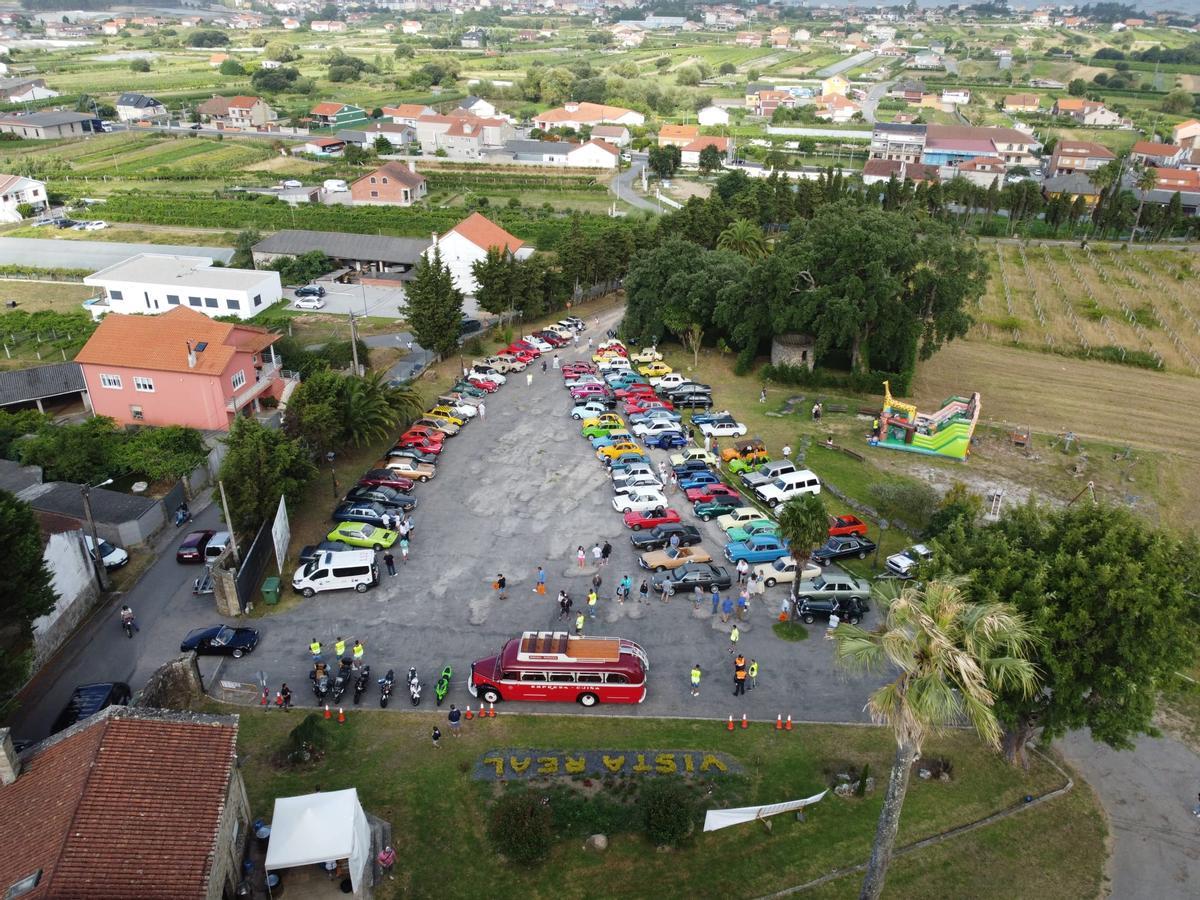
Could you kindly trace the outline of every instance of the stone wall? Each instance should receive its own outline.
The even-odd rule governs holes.
[[[98,586],[84,546],[82,530],[75,530],[51,534],[42,555],[52,578],[52,586],[58,599],[50,613],[34,620],[34,654],[32,671],[36,671],[64,642],[83,618],[93,609],[98,597]]]
[[[795,334],[776,335],[772,341],[771,358],[771,365],[786,365],[806,368],[811,372],[815,364],[813,339],[809,335]]]
[[[195,652],[189,653],[164,664],[150,676],[145,686],[134,698],[131,705],[142,708],[165,709],[189,709],[205,695]]]

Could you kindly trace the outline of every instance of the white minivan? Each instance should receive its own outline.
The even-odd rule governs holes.
[[[325,551],[315,556],[293,575],[292,586],[294,590],[306,597],[311,597],[316,593],[325,591],[353,589],[361,593],[378,583],[379,577],[374,552],[369,550],[354,550],[337,552]]]
[[[804,469],[782,474],[767,484],[758,486],[755,491],[759,498],[773,508],[795,497],[808,493],[819,494],[821,487],[818,477],[810,470]]]

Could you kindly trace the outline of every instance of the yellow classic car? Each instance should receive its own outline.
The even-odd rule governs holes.
[[[630,452],[641,453],[642,449],[638,444],[631,442],[624,442],[600,448],[597,452],[597,459],[614,459],[624,453]]]
[[[461,427],[465,424],[465,420],[459,416],[455,410],[448,406],[444,405],[438,405],[431,409],[426,415],[429,417],[444,419]]]
[[[630,355],[631,362],[644,363],[651,363],[663,360],[662,354],[654,347],[647,347]]]
[[[712,557],[706,550],[699,546],[673,548],[669,547],[659,550],[646,552],[640,555],[639,564],[642,568],[655,572],[659,572],[677,568],[691,562],[704,563],[712,561]]]
[[[673,371],[671,367],[660,361],[658,361],[638,366],[638,373],[646,377],[661,377],[671,373]]]
[[[614,413],[605,413],[598,416],[584,419],[581,423],[581,428],[587,428],[595,426],[609,426],[624,427],[624,420],[618,415]]]

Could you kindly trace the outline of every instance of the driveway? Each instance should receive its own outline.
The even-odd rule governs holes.
[[[406,296],[402,286],[386,286],[355,284],[344,284],[327,280],[313,282],[325,288],[325,305],[319,312],[329,314],[384,317],[389,318],[401,318],[405,317]],[[463,311],[469,317],[478,317],[479,310],[474,298],[464,298]],[[295,300],[295,287],[284,289],[283,296],[290,301]]]
[[[639,209],[659,213],[658,205],[637,194],[633,189],[634,181],[641,178],[641,174],[646,165],[647,155],[635,153],[631,155],[632,162],[629,168],[618,172],[610,183],[610,190],[619,199]]]

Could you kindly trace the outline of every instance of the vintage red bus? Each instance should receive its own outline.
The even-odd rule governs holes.
[[[574,701],[588,708],[598,703],[641,703],[647,695],[646,678],[649,666],[645,652],[636,642],[614,637],[574,637],[565,632],[529,632],[506,642],[499,654],[472,662],[468,686],[471,694],[491,703],[503,700]]]

